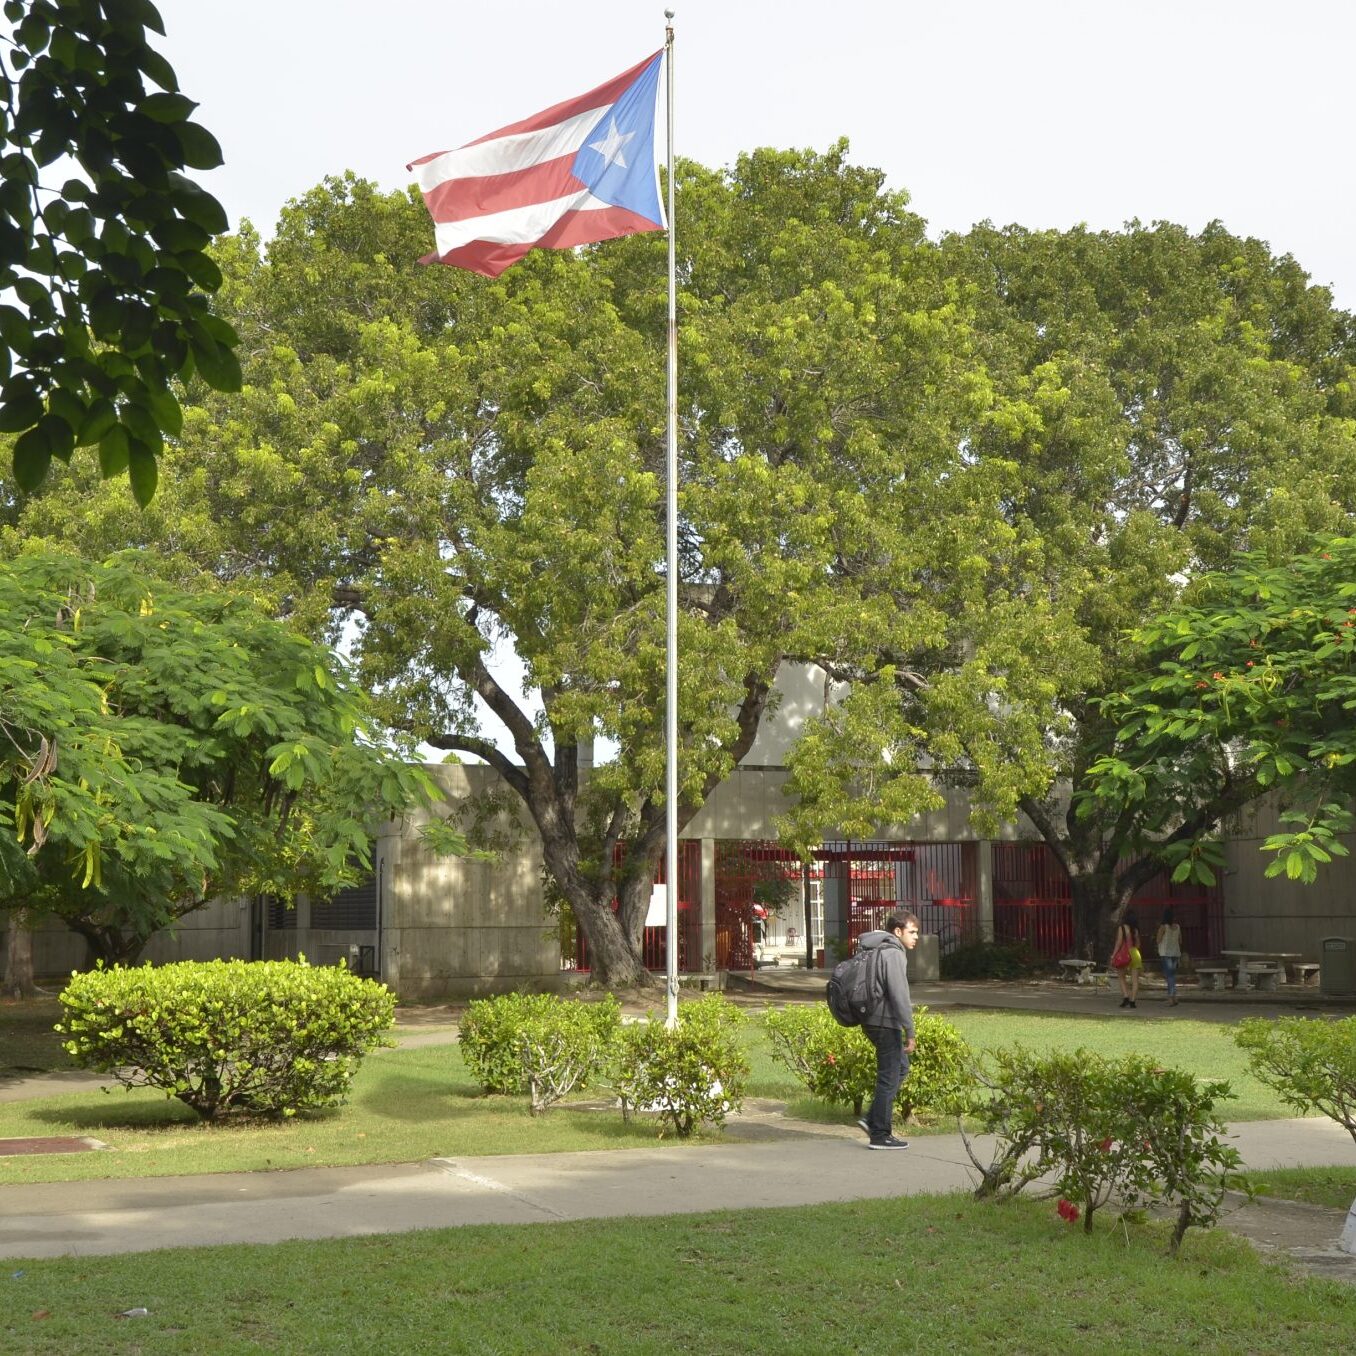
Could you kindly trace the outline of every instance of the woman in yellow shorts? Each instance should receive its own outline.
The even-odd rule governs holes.
[[[1122,993],[1121,1007],[1136,1008],[1142,961],[1139,940],[1137,913],[1128,908],[1117,927],[1111,963],[1118,976]]]

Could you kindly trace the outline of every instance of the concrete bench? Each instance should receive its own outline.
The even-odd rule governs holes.
[[[686,986],[693,986],[704,992],[723,990],[725,986],[725,973],[720,971],[714,972],[681,972],[678,978],[680,988]]]
[[[1293,981],[1298,984],[1312,986],[1317,984],[1320,970],[1320,964],[1316,962],[1291,963],[1289,968]]]
[[[1202,989],[1213,990],[1222,990],[1228,987],[1231,970],[1226,966],[1214,966],[1196,965],[1195,970]]]
[[[1274,992],[1278,991],[1283,968],[1278,964],[1258,964],[1254,963],[1240,969],[1238,983],[1241,989],[1254,988],[1260,992]]]
[[[1069,958],[1058,961],[1062,972],[1062,978],[1081,984],[1085,984],[1091,981],[1094,964],[1091,960]]]
[[[1087,978],[1096,988],[1109,988],[1116,977],[1114,972],[1108,970],[1104,971],[1089,971]]]

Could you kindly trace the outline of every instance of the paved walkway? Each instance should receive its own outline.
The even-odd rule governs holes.
[[[442,1158],[412,1164],[0,1187],[0,1258],[30,1258],[134,1252],[160,1248],[327,1238],[475,1224],[511,1224],[798,1205],[964,1189],[971,1187],[974,1175],[959,1135],[916,1136],[907,1152],[869,1153],[856,1129],[789,1121],[774,1103],[762,1103],[732,1126],[732,1141],[721,1145],[513,1156]],[[1332,1121],[1307,1119],[1237,1124],[1230,1132],[1248,1167],[1356,1165],[1356,1144]],[[1304,1243],[1317,1251],[1330,1249],[1341,1231],[1343,1212],[1316,1212]],[[1351,1278],[1356,1283],[1356,1258],[1346,1258]]]

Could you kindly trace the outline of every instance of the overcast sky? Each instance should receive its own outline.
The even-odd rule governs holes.
[[[1116,227],[1131,218],[1175,220],[1196,230],[1215,217],[1292,255],[1347,308],[1356,308],[1356,203],[1351,167],[1350,69],[1356,54],[1356,5],[1347,0],[932,0],[836,0],[676,0],[677,151],[712,166],[759,145],[824,147],[845,134],[859,163],[881,166],[936,232],[964,229],[979,220],[1040,226]],[[227,166],[205,178],[235,221],[246,215],[268,234],[281,206],[329,175],[349,168],[392,189],[406,184],[409,160],[457,145],[602,82],[663,45],[663,4],[618,0],[579,3],[358,0],[161,0],[168,36],[161,46],[224,148]]]

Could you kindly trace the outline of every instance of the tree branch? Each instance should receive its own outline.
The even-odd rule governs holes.
[[[522,768],[514,764],[491,742],[481,737],[468,735],[430,735],[424,741],[431,746],[447,752],[465,752],[481,758],[494,769],[517,794],[525,800],[528,793],[528,780]]]

